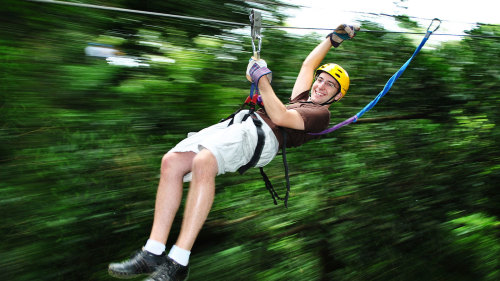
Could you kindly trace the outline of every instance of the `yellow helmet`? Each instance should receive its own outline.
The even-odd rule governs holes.
[[[339,84],[340,86],[340,91],[342,94],[341,98],[344,97],[349,87],[350,81],[348,74],[340,65],[332,63],[321,65],[315,72],[314,78],[322,72],[325,72],[332,76]]]

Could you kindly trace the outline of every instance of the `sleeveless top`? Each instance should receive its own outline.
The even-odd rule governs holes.
[[[324,130],[329,127],[330,119],[330,112],[326,106],[315,104],[307,101],[309,97],[309,91],[305,91],[293,99],[285,108],[295,110],[300,114],[304,121],[304,130],[297,130],[289,128],[283,128],[287,135],[286,147],[297,147],[311,140],[319,138],[321,136],[310,135],[307,133],[316,133]],[[273,131],[279,143],[279,147],[281,148],[283,143],[283,136],[279,127],[275,124],[272,121],[263,108],[260,108],[257,112]]]

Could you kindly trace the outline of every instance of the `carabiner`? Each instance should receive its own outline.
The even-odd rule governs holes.
[[[427,31],[428,32],[432,33],[436,31],[440,26],[440,24],[443,22],[439,19],[437,18],[434,18],[431,22],[431,23],[428,28]],[[430,31],[431,26],[434,24],[434,21],[438,21],[439,22],[436,28],[432,31]]]
[[[252,40],[253,56],[256,60],[260,59],[261,46],[262,42],[262,37],[260,36],[257,37],[258,41],[258,45],[256,46],[253,37]]]
[[[251,29],[252,45],[254,58],[256,59],[260,59],[260,54],[262,42],[261,31],[261,25],[262,21],[261,18],[261,14],[260,12],[253,9],[252,10],[250,15]],[[255,41],[258,40],[258,44],[256,47]]]

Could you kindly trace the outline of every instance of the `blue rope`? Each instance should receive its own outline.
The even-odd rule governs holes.
[[[255,85],[256,84],[252,82],[251,85],[250,93],[249,95],[250,99],[252,99],[254,94],[254,93],[258,93],[257,91],[258,87]]]
[[[428,30],[425,36],[422,41],[413,54],[403,66],[388,80],[383,89],[377,96],[374,100],[373,100],[360,111],[354,116],[356,116],[356,120],[354,122],[364,114],[375,106],[378,102],[390,89],[393,85],[395,81],[399,78],[406,69],[415,56],[418,54],[427,41],[430,36],[432,32]]]
[[[313,135],[321,135],[329,133],[334,131],[344,126],[357,121],[360,117],[375,106],[378,102],[390,89],[395,82],[402,74],[406,69],[415,56],[417,55],[425,44],[432,33],[433,32],[428,29],[423,39],[420,44],[416,49],[413,54],[407,61],[386,83],[383,89],[377,96],[374,100],[373,100],[360,111],[355,115],[330,128],[318,133],[307,133]]]

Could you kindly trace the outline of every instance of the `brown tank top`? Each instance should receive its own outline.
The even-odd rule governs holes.
[[[307,101],[309,96],[309,91],[305,91],[292,100],[290,102],[285,108],[295,110],[303,117],[305,130],[298,130],[287,128],[283,128],[287,135],[286,147],[297,147],[311,140],[319,138],[319,136],[311,135],[307,133],[316,133],[328,128],[330,121],[330,112],[327,107],[315,104]],[[272,129],[278,140],[281,149],[283,142],[283,136],[279,127],[275,125],[267,114],[264,109],[260,108],[257,112]]]

